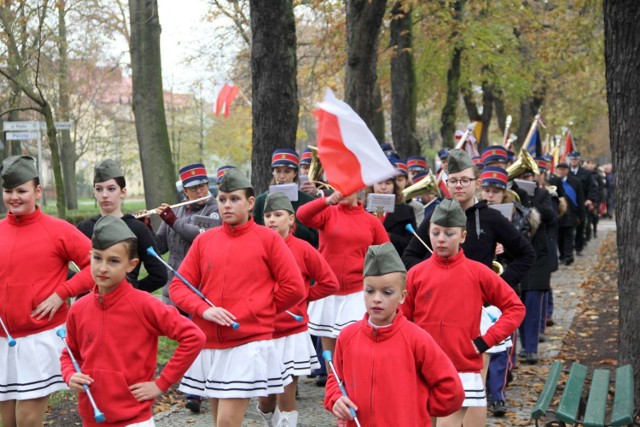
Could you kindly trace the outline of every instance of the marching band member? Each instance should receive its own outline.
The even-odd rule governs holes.
[[[396,158],[390,158],[391,163],[393,164],[396,170],[396,174],[395,183],[400,193],[407,187],[412,184],[411,180],[409,178],[408,166],[400,160]],[[423,204],[416,200],[412,199],[410,200],[405,200],[406,204],[412,207],[416,222],[416,227],[420,225],[424,218],[424,208]]]
[[[90,240],[68,222],[44,214],[37,204],[43,194],[34,159],[28,156],[12,156],[5,159],[0,166],[0,171],[3,181],[3,201],[8,211],[7,217],[0,222],[0,317],[9,333],[16,341],[16,346],[10,346],[4,329],[0,329],[0,415],[3,427],[30,426],[42,426],[49,395],[56,391],[67,388],[62,378],[59,360],[63,344],[54,331],[66,322],[68,308],[66,299],[90,290],[92,286],[89,263]],[[68,265],[71,260],[83,270],[67,281]]]
[[[210,196],[210,198],[199,203],[182,206],[175,212],[167,203],[163,203],[160,207],[156,209],[156,213],[163,221],[156,234],[159,254],[170,253],[168,261],[172,268],[177,270],[196,236],[215,225],[221,224],[216,199],[209,193],[209,182],[206,169],[203,164],[197,163],[183,167],[178,171],[183,187],[183,192],[188,200],[195,200]],[[186,407],[196,414],[200,411],[201,400],[199,396],[187,395]],[[173,305],[169,297],[169,284],[173,277],[173,273],[169,271],[169,279],[163,287],[162,296],[164,302]]]
[[[274,335],[274,344],[285,368],[284,377],[292,376],[292,382],[284,387],[284,393],[279,395],[271,394],[267,397],[259,397],[258,412],[267,427],[296,427],[298,416],[296,401],[297,378],[302,375],[310,375],[312,370],[320,367],[315,349],[312,343],[308,328],[307,302],[323,298],[336,292],[339,288],[338,282],[331,268],[321,254],[307,242],[294,236],[291,232],[295,223],[295,214],[291,203],[285,194],[276,192],[267,196],[264,209],[265,213],[264,221],[266,226],[277,232],[283,239],[293,254],[304,280],[307,297],[289,311],[294,314],[300,316],[302,321],[298,321],[289,313],[277,314]]]
[[[271,184],[273,185],[298,183],[299,163],[299,157],[296,151],[291,149],[276,149],[272,155],[271,167],[273,176]],[[318,232],[314,229],[306,226],[297,219],[294,234],[297,237],[307,241],[315,247],[318,247]],[[257,224],[263,225],[264,213],[264,203],[269,192],[267,191],[256,198],[253,210],[253,215],[254,219]],[[298,201],[292,201],[293,208],[297,211],[299,207],[314,200],[314,197],[298,189]]]
[[[255,202],[253,188],[249,180],[237,169],[231,169],[224,176],[219,186],[218,205],[223,224],[197,236],[178,271],[189,283],[200,284],[200,291],[216,306],[212,307],[183,284],[180,278],[174,277],[170,285],[170,298],[179,308],[193,316],[193,321],[205,332],[207,339],[205,347],[185,375],[179,388],[180,391],[209,398],[215,425],[240,427],[251,398],[281,393],[291,379],[282,380],[283,368],[272,340],[276,315],[295,305],[305,297],[304,283],[294,257],[281,237],[271,230],[256,224],[250,213]],[[241,326],[237,329],[231,328],[235,321]]]
[[[419,427],[432,426],[432,418],[446,416],[459,410],[464,399],[464,391],[454,366],[447,356],[430,335],[413,323],[409,322],[400,309],[407,295],[405,284],[406,270],[393,246],[387,243],[368,247],[364,265],[364,297],[367,311],[363,319],[345,328],[338,337],[334,360],[335,367],[346,388],[349,397],[343,396],[338,386],[335,376],[331,375],[326,386],[325,407],[340,420],[349,420],[347,426],[354,426],[349,408],[355,409],[362,426],[380,425],[385,426]]]
[[[126,183],[124,175],[116,162],[108,158],[100,162],[95,166],[93,183],[94,195],[100,207],[100,214],[79,223],[77,227],[88,238],[92,237],[95,224],[102,216],[110,215],[120,218],[126,223],[136,236],[139,242],[138,251],[138,258],[142,261],[128,275],[128,279],[135,288],[150,292],[157,290],[167,283],[167,270],[157,259],[147,253],[146,249],[151,246],[157,251],[157,244],[154,233],[143,223],[130,214],[122,214],[122,203],[126,195]],[[148,276],[142,279],[138,279],[141,265],[145,266]]]

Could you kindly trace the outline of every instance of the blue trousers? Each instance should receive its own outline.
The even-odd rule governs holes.
[[[521,342],[524,351],[528,353],[537,353],[538,349],[538,341],[540,329],[540,325],[542,314],[542,304],[544,291],[533,290],[531,291],[524,291],[521,297],[526,309],[526,314],[524,319],[519,328]]]
[[[506,386],[507,370],[509,359],[509,355],[506,350],[498,353],[492,353],[491,355],[487,377],[487,397],[489,402],[498,401],[505,401],[504,392]]]
[[[321,336],[312,336],[312,340],[313,340],[317,355],[319,363],[320,363],[320,368],[313,371],[314,374],[327,376],[326,365],[323,357],[322,356],[323,349],[321,340]]]
[[[551,288],[549,291],[544,292],[543,301],[542,312],[540,326],[540,333],[544,333],[546,328],[546,322],[548,319],[552,319],[554,305],[553,296],[553,292]]]

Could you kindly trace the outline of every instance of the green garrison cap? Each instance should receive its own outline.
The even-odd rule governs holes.
[[[363,273],[364,277],[373,276],[380,276],[396,272],[406,273],[406,269],[399,255],[391,243],[385,243],[381,245],[373,245],[369,247],[365,257],[364,268]]]
[[[466,228],[466,216],[462,208],[458,202],[454,200],[445,199],[436,207],[430,219],[430,223],[434,223],[444,227],[461,227]]]
[[[295,213],[291,202],[285,193],[281,192],[276,192],[267,195],[264,207],[264,213],[271,212],[279,210],[285,210],[293,214]]]
[[[106,159],[96,164],[94,172],[94,184],[104,182],[108,180],[120,177],[125,177],[119,166],[114,160],[110,159]]]
[[[458,149],[454,149],[448,152],[448,173],[451,174],[459,172],[475,166],[471,158],[468,153],[463,150]]]
[[[131,230],[123,220],[114,216],[107,215],[98,219],[94,227],[94,230],[92,238],[92,247],[99,250],[104,250],[120,242],[131,239],[137,239],[136,235]]]
[[[3,160],[0,166],[0,171],[3,181],[3,187],[8,189],[16,187],[25,183],[30,180],[38,177],[34,158],[30,156],[17,156],[11,156]]]
[[[238,169],[234,168],[225,173],[218,187],[219,191],[227,192],[231,192],[242,189],[253,189],[252,185],[249,179]]]

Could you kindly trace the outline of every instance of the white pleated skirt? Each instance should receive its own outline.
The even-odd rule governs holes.
[[[309,323],[309,330],[312,335],[337,338],[341,329],[362,319],[366,310],[363,291],[359,291],[348,295],[332,295],[309,303],[308,307]]]
[[[318,369],[321,367],[317,357],[317,354],[308,331],[298,333],[273,340],[276,351],[283,365],[285,378],[291,376],[295,376],[310,375],[312,370]]]
[[[61,376],[60,357],[64,344],[56,334],[56,330],[65,326],[61,325],[39,333],[17,338],[15,347],[9,347],[7,338],[0,337],[0,401],[19,400],[29,400],[44,397],[60,390],[68,389]]]
[[[489,306],[481,310],[481,323],[480,327],[481,331],[481,335],[484,335],[487,331],[499,318],[502,314],[499,308],[493,306]],[[514,345],[510,336],[506,338],[506,339],[487,350],[486,353],[491,354],[503,352]]]
[[[465,393],[465,399],[463,402],[462,406],[465,407],[486,406],[487,404],[484,385],[480,373],[465,373],[459,372],[458,374],[461,380]]]
[[[229,398],[245,398],[262,397],[271,394],[279,394],[284,391],[284,387],[292,381],[290,376],[284,376],[284,368],[272,340],[250,342],[236,347],[225,349],[203,349],[185,374],[178,390],[185,393],[210,398],[222,399]]]

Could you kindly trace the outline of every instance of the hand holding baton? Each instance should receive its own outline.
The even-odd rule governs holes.
[[[105,417],[103,413],[99,410],[94,400],[90,390],[87,384],[83,384],[83,387],[86,392],[94,411],[94,416],[96,423],[101,423],[105,421]],[[66,331],[64,328],[60,328],[55,333],[62,339],[70,357],[73,365],[77,373],[82,373],[80,368],[73,354],[66,341]]]
[[[433,253],[433,252],[431,248],[421,239],[411,224],[410,223],[405,226],[405,229],[414,235],[424,246],[432,255]]]
[[[322,352],[322,356],[329,365],[332,372],[337,382],[342,395],[348,398],[348,395],[343,382],[339,377],[333,363],[332,358],[332,353],[329,349]],[[352,407],[349,407],[352,416],[354,421],[358,427],[362,427],[361,426],[357,417],[356,412]]]
[[[1,317],[0,318],[0,324],[6,335],[9,347],[13,347],[16,345],[16,341],[10,334]]]
[[[147,253],[152,256],[156,258],[178,277],[183,283],[187,286],[202,299],[212,308],[218,308],[209,300],[208,300],[204,294],[194,286],[183,276],[160,257],[152,246],[147,248]],[[231,326],[236,331],[241,325],[237,322],[233,322]]]

